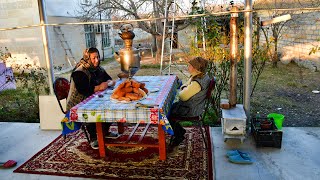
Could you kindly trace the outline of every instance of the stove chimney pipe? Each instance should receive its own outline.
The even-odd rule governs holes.
[[[237,103],[237,67],[238,47],[238,26],[237,28],[238,8],[236,7],[232,7],[231,11],[230,28],[230,60],[231,64],[230,69],[230,80],[229,78],[230,86],[230,92],[229,101],[230,107],[235,107]]]

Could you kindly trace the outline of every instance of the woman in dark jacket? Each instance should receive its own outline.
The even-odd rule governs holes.
[[[77,65],[71,75],[71,84],[70,89],[67,100],[67,110],[69,110],[76,105],[91,95],[98,91],[102,91],[106,89],[110,86],[114,86],[116,82],[112,80],[112,79],[100,65],[100,58],[98,49],[94,48],[90,48],[85,50],[83,57]],[[91,147],[97,149],[98,147],[96,129],[95,123],[87,123],[86,127],[90,135]],[[107,134],[111,134],[108,133],[111,123],[106,123],[106,128]],[[114,135],[114,133],[110,135]]]

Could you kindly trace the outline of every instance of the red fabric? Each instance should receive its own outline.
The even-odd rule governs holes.
[[[17,164],[17,162],[13,160],[9,160],[2,165],[0,167],[4,168],[8,168],[13,167]]]
[[[211,97],[212,91],[214,89],[215,85],[215,80],[213,77],[210,82],[206,96],[207,99]]]
[[[54,85],[54,90],[56,95],[59,100],[60,100],[64,99],[68,97],[68,95],[70,88],[70,84],[68,80],[64,78],[59,78],[55,80]]]

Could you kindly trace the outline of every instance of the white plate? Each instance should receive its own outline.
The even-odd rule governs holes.
[[[150,93],[158,92],[160,89],[158,88],[150,88],[148,89]]]
[[[113,90],[109,90],[105,91],[105,94],[112,94],[113,92]]]

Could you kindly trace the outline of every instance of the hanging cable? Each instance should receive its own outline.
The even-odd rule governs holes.
[[[44,26],[55,26],[70,25],[74,25],[95,24],[108,24],[127,23],[148,21],[163,20],[167,18],[165,17],[161,17],[163,18],[154,18],[136,19],[132,20],[104,21],[99,22],[99,21],[84,22],[80,22],[60,23],[42,24],[38,24],[23,26],[18,26],[14,27],[0,28],[0,31],[12,30],[28,28]],[[316,7],[318,8],[300,8],[276,9],[278,8],[270,9],[249,10],[240,10],[236,13],[252,12],[271,11],[320,11],[320,7]],[[179,19],[180,20],[184,19],[200,17],[207,16],[215,16],[226,15],[231,13],[235,13],[236,12],[229,11],[225,11],[223,12],[209,13],[192,15],[178,16],[175,17],[175,19]],[[172,17],[167,17],[168,20],[172,19]]]

